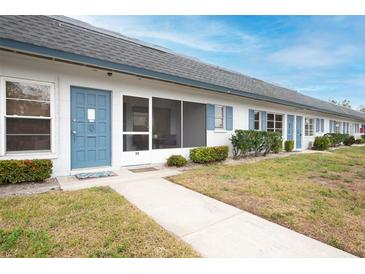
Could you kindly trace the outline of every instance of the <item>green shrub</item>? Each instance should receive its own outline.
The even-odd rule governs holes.
[[[186,165],[187,164],[187,160],[181,155],[174,155],[170,156],[167,160],[167,164],[168,166],[172,166],[181,167]]]
[[[355,143],[355,139],[354,136],[348,136],[343,142],[343,144],[347,146],[351,146]]]
[[[361,137],[365,142],[365,135],[361,135]]]
[[[355,144],[364,144],[365,142],[365,140],[362,138],[357,139],[355,140]]]
[[[190,159],[195,163],[208,163],[225,160],[228,156],[228,150],[229,150],[228,146],[217,146],[213,147],[203,147],[192,149],[190,151]]]
[[[265,156],[267,153],[272,152],[279,153],[282,149],[282,138],[280,134],[275,132],[268,132],[252,130],[236,130],[230,139],[233,147],[233,157],[242,157],[246,156],[251,153],[257,156],[262,153]]]
[[[265,155],[271,151],[276,154],[282,151],[283,147],[282,136],[275,132],[267,132],[267,133],[264,137],[265,142],[264,146],[265,150],[264,155]]]
[[[319,136],[315,137],[315,138],[312,149],[313,148],[315,150],[319,150],[321,151],[329,149],[329,148],[332,144],[332,140],[330,136],[325,135],[323,136]]]
[[[39,182],[51,177],[52,171],[52,160],[0,160],[0,184],[5,184],[10,183],[12,184],[26,182]]]
[[[288,141],[285,141],[284,145],[286,153],[287,152],[292,152],[294,148],[294,141],[292,140],[287,140]]]
[[[329,137],[331,141],[331,146],[335,147],[341,145],[349,135],[348,134],[334,133],[328,133],[323,136],[325,136]]]

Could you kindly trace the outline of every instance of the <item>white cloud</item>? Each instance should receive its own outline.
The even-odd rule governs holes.
[[[156,43],[161,43],[166,44],[166,42],[173,43],[193,49],[210,52],[228,52],[232,53],[252,50],[259,47],[260,43],[258,38],[241,30],[237,30],[226,24],[212,19],[201,17],[191,17],[187,20],[183,17],[179,16],[173,17],[165,17],[165,20],[154,21],[152,17],[115,16],[107,18],[105,17],[101,19],[94,16],[74,16],[72,17],[89,23],[96,26],[116,31],[124,35],[144,40],[152,40]]]
[[[299,68],[322,68],[329,67],[345,62],[350,58],[354,56],[357,51],[356,47],[348,45],[344,45],[334,48],[327,46],[315,44],[310,44],[306,45],[294,45],[294,46],[281,49],[269,55],[270,60],[287,66]]]

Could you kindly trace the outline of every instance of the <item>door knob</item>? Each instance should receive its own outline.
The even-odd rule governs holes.
[[[72,134],[76,135],[77,132],[74,130],[73,129]]]

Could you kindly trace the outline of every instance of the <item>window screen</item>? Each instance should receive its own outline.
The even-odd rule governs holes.
[[[206,146],[206,106],[203,104],[188,102],[183,102],[183,147],[191,147]]]
[[[159,98],[152,98],[153,130],[153,149],[172,148],[181,148],[181,102],[176,100],[163,99]]]

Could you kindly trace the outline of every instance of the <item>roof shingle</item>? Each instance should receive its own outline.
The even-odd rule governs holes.
[[[177,54],[165,49],[156,47],[119,34],[94,27],[80,21],[65,17],[33,16],[0,16],[0,38],[9,39],[34,45],[95,58],[103,60],[149,70],[193,80],[244,92],[298,104],[328,112],[365,121],[365,114],[360,112],[332,104],[328,102],[304,95],[296,91],[271,84],[242,74],[204,63],[192,58]]]

